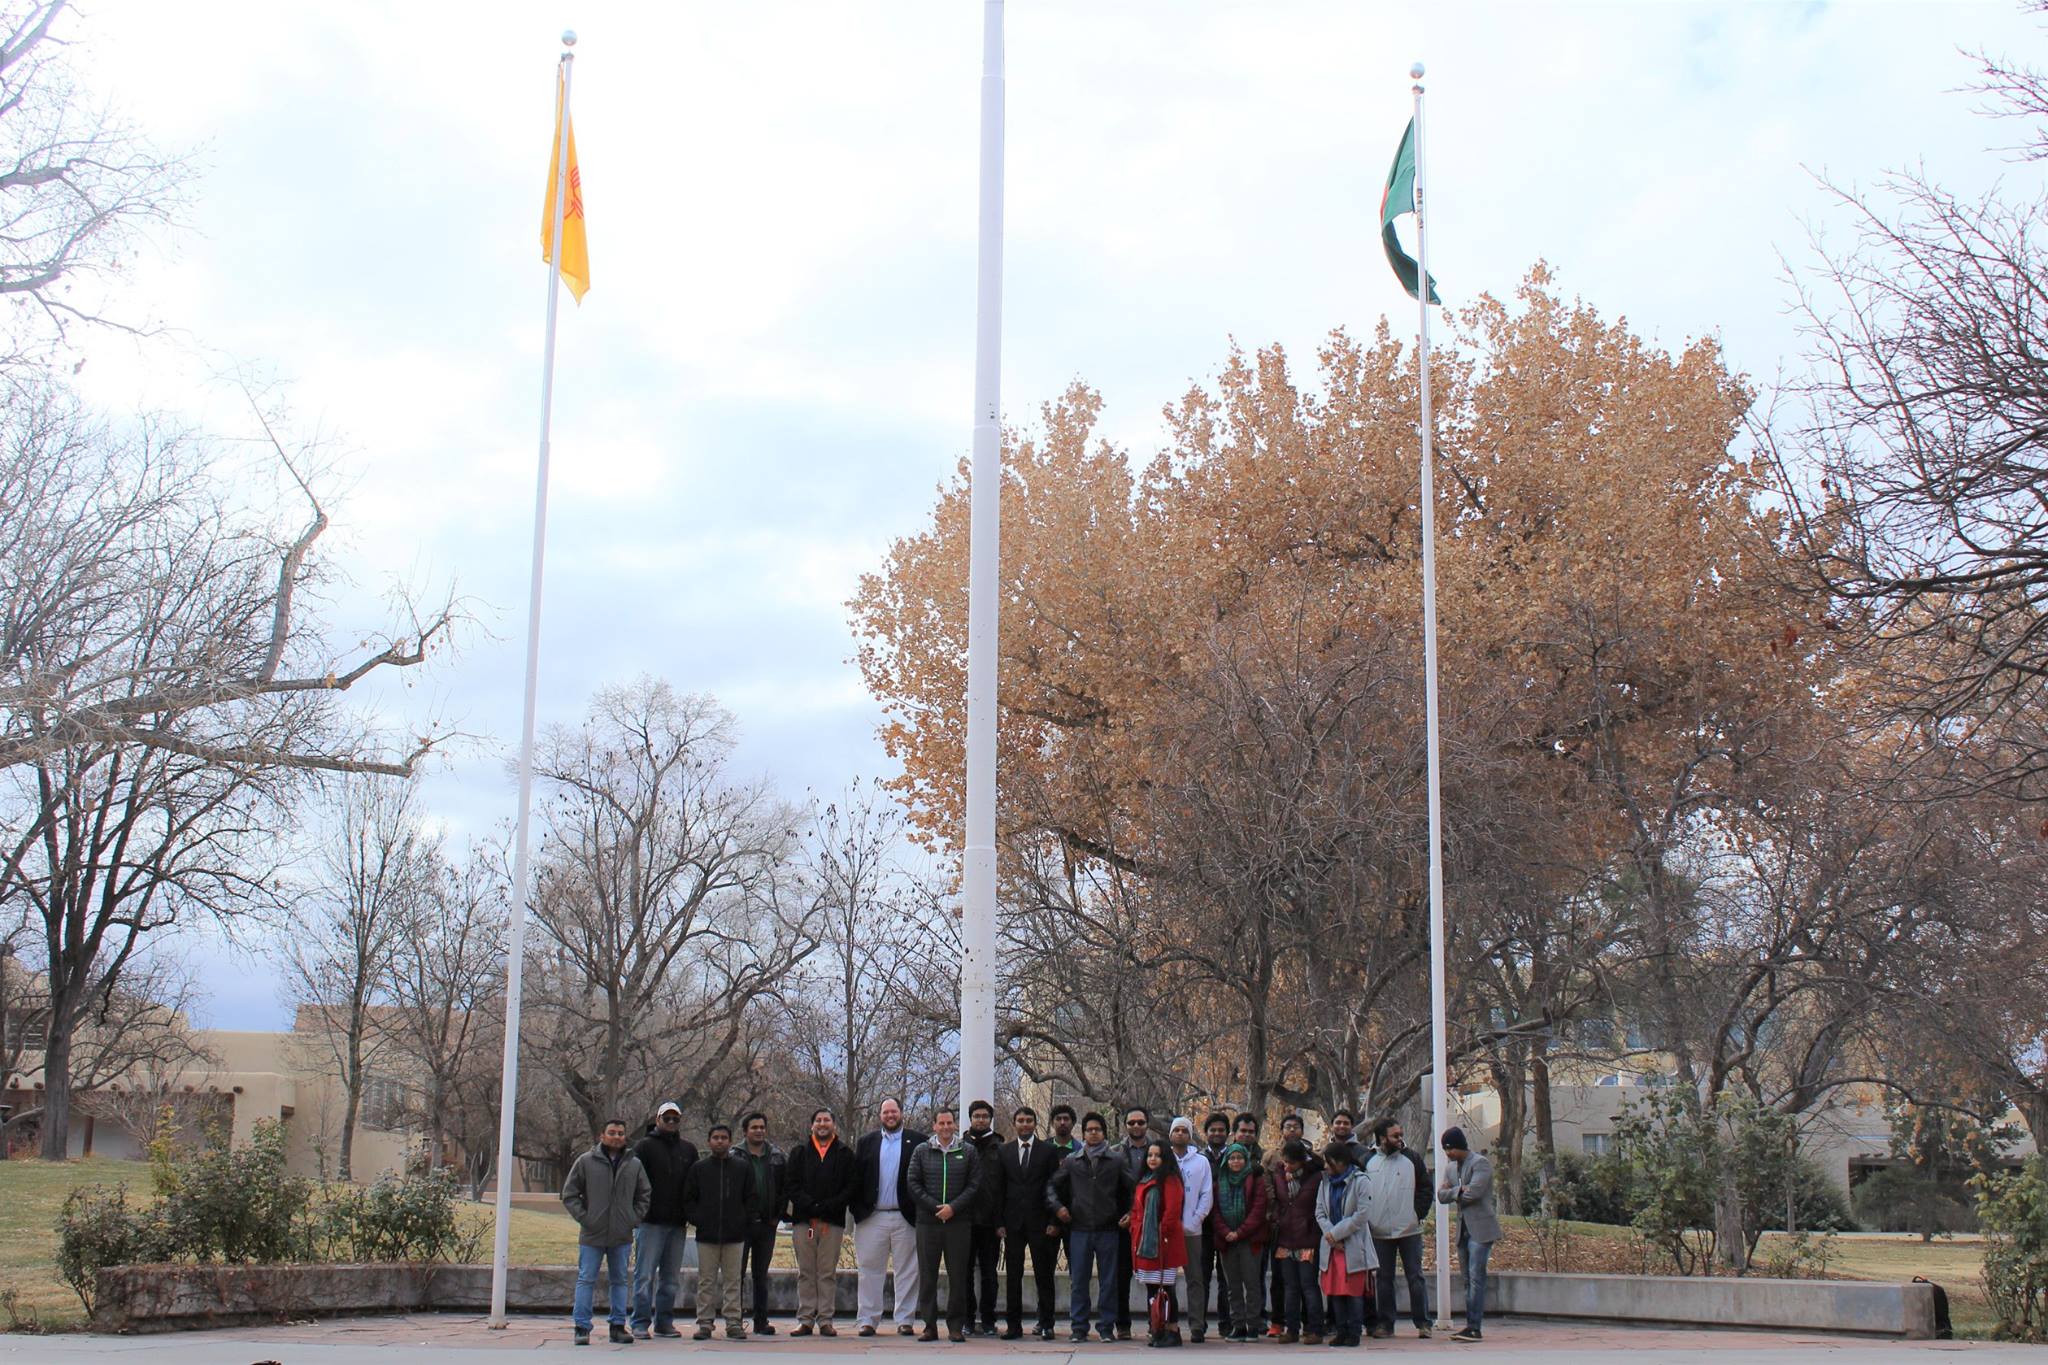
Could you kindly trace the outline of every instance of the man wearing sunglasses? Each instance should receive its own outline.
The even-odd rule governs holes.
[[[681,1135],[682,1110],[675,1101],[664,1101],[634,1151],[649,1179],[653,1193],[647,1216],[635,1232],[633,1316],[633,1333],[639,1337],[655,1336],[680,1337],[672,1319],[678,1295],[686,1239],[685,1178],[698,1161],[698,1150]]]

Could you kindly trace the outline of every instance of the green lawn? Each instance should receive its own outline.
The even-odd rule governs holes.
[[[79,1325],[83,1311],[74,1293],[62,1282],[55,1267],[57,1217],[66,1197],[77,1185],[127,1183],[132,1193],[149,1190],[149,1171],[145,1163],[94,1158],[58,1163],[24,1160],[0,1162],[0,1296],[13,1290],[18,1315],[32,1314],[45,1327],[68,1328]],[[576,1228],[565,1215],[516,1208],[512,1218],[511,1255],[514,1264],[575,1264]],[[466,1212],[488,1238],[493,1210],[477,1205]],[[0,1311],[0,1331],[10,1325]]]

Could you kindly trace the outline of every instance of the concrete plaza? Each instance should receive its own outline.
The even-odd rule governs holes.
[[[862,1340],[844,1323],[837,1339],[791,1340],[786,1322],[777,1336],[737,1342],[654,1341],[574,1348],[567,1317],[518,1316],[504,1332],[489,1331],[480,1315],[424,1314],[138,1336],[0,1336],[0,1365],[101,1361],[156,1365],[371,1365],[442,1357],[448,1365],[491,1365],[503,1361],[581,1361],[622,1354],[642,1362],[715,1353],[721,1365],[736,1365],[746,1355],[838,1365],[929,1357],[934,1362],[1015,1358],[1043,1365],[1087,1365],[1147,1353],[1142,1341],[1125,1344],[1003,1343],[977,1337],[964,1344],[919,1344],[891,1334]],[[1785,1365],[1794,1361],[1913,1362],[1960,1356],[1974,1362],[2048,1362],[2044,1348],[1965,1342],[1911,1342],[1812,1334],[1699,1329],[1657,1329],[1504,1319],[1490,1325],[1486,1343],[1473,1345],[1415,1338],[1406,1324],[1394,1341],[1370,1341],[1359,1351],[1326,1356],[1328,1348],[1269,1345],[1184,1347],[1179,1359],[1221,1365],[1349,1360],[1382,1355],[1499,1365],[1527,1359],[1623,1358],[1660,1362],[1720,1362],[1738,1358],[1746,1365]],[[601,1344],[605,1329],[601,1318],[594,1335]]]

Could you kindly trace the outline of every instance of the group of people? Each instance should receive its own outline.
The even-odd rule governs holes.
[[[814,1111],[805,1139],[789,1154],[769,1140],[765,1114],[709,1127],[706,1155],[681,1136],[681,1107],[668,1101],[630,1149],[626,1123],[614,1119],[571,1168],[561,1198],[581,1230],[573,1322],[577,1344],[588,1344],[597,1272],[607,1271],[611,1341],[681,1334],[674,1322],[687,1229],[698,1230],[697,1340],[709,1339],[720,1317],[730,1340],[769,1333],[767,1275],[781,1226],[790,1226],[797,1271],[796,1337],[836,1336],[836,1270],[850,1223],[858,1273],[855,1332],[869,1338],[883,1329],[885,1282],[895,1274],[894,1331],[934,1342],[940,1324],[938,1269],[946,1270],[948,1338],[998,1334],[998,1271],[1004,1280],[1002,1338],[1023,1337],[1025,1262],[1035,1278],[1037,1336],[1055,1338],[1055,1276],[1062,1257],[1069,1269],[1071,1341],[1132,1339],[1132,1282],[1143,1285],[1150,1345],[1168,1347],[1205,1342],[1213,1313],[1221,1340],[1354,1346],[1396,1333],[1395,1268],[1400,1265],[1417,1334],[1431,1334],[1422,1263],[1422,1225],[1433,1200],[1456,1212],[1467,1321],[1452,1340],[1481,1340],[1488,1252],[1499,1236],[1489,1164],[1455,1127],[1444,1132],[1441,1180],[1434,1185],[1422,1156],[1406,1148],[1400,1123],[1384,1118],[1361,1140],[1347,1109],[1333,1115],[1322,1152],[1311,1151],[1300,1116],[1288,1114],[1270,1157],[1260,1145],[1257,1116],[1208,1114],[1199,1145],[1193,1120],[1177,1116],[1161,1139],[1142,1105],[1123,1111],[1124,1136],[1111,1143],[1105,1116],[1056,1104],[1045,1135],[1031,1106],[1017,1107],[1008,1139],[996,1131],[993,1105],[976,1100],[963,1130],[951,1106],[935,1111],[930,1134],[907,1128],[900,1103],[883,1102],[878,1127],[848,1146],[829,1108]],[[752,1267],[750,1312],[741,1287]]]

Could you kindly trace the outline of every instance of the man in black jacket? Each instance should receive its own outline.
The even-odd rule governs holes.
[[[912,1153],[926,1141],[926,1134],[906,1128],[900,1103],[891,1097],[883,1101],[878,1112],[881,1127],[861,1137],[855,1149],[856,1184],[851,1206],[858,1277],[857,1320],[859,1336],[874,1336],[883,1312],[885,1287],[893,1265],[894,1276],[894,1317],[899,1335],[910,1336],[919,1288],[913,1203],[906,1183]]]
[[[1133,1194],[1145,1168],[1145,1154],[1150,1142],[1149,1111],[1143,1106],[1132,1106],[1125,1113],[1125,1130],[1123,1139],[1114,1147],[1128,1175]],[[1115,1320],[1117,1335],[1120,1340],[1130,1340],[1132,1335],[1130,1298],[1133,1273],[1130,1244],[1127,1238],[1118,1243],[1116,1267],[1116,1307]]]
[[[1062,1158],[1051,1142],[1038,1136],[1036,1110],[1024,1105],[1013,1113],[1014,1140],[998,1144],[994,1162],[1000,1199],[984,1201],[999,1204],[1000,1230],[1005,1250],[1007,1325],[1003,1339],[1016,1340],[1022,1336],[1022,1298],[1024,1263],[1028,1251],[1036,1279],[1038,1337],[1053,1340],[1055,1312],[1055,1263],[1058,1250],[1057,1227],[1046,1204],[1047,1187]]]
[[[681,1137],[681,1108],[675,1101],[664,1101],[634,1151],[648,1176],[654,1193],[648,1214],[635,1233],[635,1259],[632,1332],[639,1337],[654,1336],[680,1337],[672,1318],[679,1291],[688,1220],[683,1194],[685,1178],[699,1158],[694,1144]]]
[[[764,1113],[756,1112],[747,1115],[740,1124],[744,1144],[737,1152],[752,1167],[754,1178],[754,1201],[742,1263],[743,1278],[751,1265],[753,1332],[772,1336],[775,1330],[767,1315],[768,1286],[777,1235],[787,1209],[786,1178],[787,1155],[768,1139],[768,1121]]]
[[[968,1331],[973,1332],[978,1322],[981,1335],[996,1335],[998,1266],[1001,1259],[1003,1199],[997,1153],[1003,1142],[993,1123],[994,1111],[991,1102],[977,1099],[969,1107],[969,1128],[963,1140],[974,1149],[981,1173],[981,1188],[973,1208],[967,1284]]]
[[[710,1340],[715,1319],[725,1316],[727,1340],[746,1339],[740,1292],[740,1264],[753,1215],[755,1188],[751,1163],[733,1153],[730,1125],[720,1123],[712,1125],[708,1135],[709,1154],[696,1163],[685,1180],[684,1199],[690,1222],[696,1226],[699,1251],[696,1340]]]
[[[971,1212],[981,1185],[978,1153],[960,1137],[956,1112],[948,1106],[935,1111],[933,1136],[914,1152],[906,1182],[916,1207],[919,1268],[919,1311],[926,1324],[919,1340],[936,1341],[937,1275],[942,1258],[948,1282],[947,1311],[949,1338],[954,1342],[965,1341],[967,1320],[967,1252],[972,1238]]]
[[[1220,1323],[1228,1323],[1227,1289],[1223,1281],[1222,1260],[1223,1244],[1215,1237],[1205,1237],[1203,1243],[1204,1283],[1215,1288],[1215,1304],[1208,1314]],[[1204,1121],[1205,1144],[1202,1150],[1210,1162],[1212,1178],[1221,1174],[1224,1153],[1230,1142],[1230,1116],[1219,1108],[1210,1112]]]
[[[786,1171],[794,1248],[798,1274],[796,1337],[837,1336],[833,1321],[836,1305],[836,1273],[846,1216],[855,1185],[855,1160],[850,1150],[838,1137],[835,1117],[829,1109],[814,1110],[807,1140],[789,1160]]]
[[[1099,1296],[1095,1309],[1101,1337],[1112,1340],[1116,1326],[1113,1290],[1119,1243],[1129,1244],[1125,1234],[1135,1187],[1119,1154],[1106,1142],[1106,1121],[1100,1113],[1090,1112],[1082,1120],[1083,1147],[1063,1161],[1047,1188],[1046,1203],[1058,1224],[1069,1231],[1072,1339],[1076,1343],[1087,1341],[1091,1306],[1091,1268]]]

